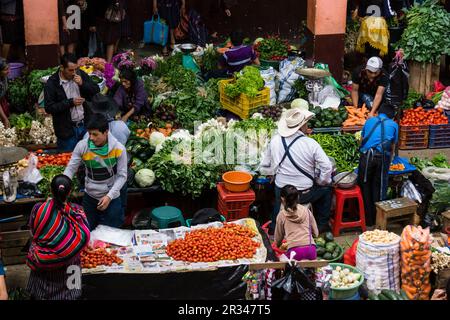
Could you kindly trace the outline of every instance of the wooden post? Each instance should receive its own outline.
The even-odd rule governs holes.
[[[421,63],[414,61],[409,61],[408,64],[410,71],[410,87],[415,91],[422,94],[426,94],[434,90],[434,82],[440,79],[439,78],[440,64],[425,63]]]

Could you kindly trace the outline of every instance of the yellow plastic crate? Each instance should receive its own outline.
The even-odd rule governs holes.
[[[234,113],[243,119],[248,119],[251,111],[259,107],[270,104],[270,90],[268,87],[264,87],[253,99],[244,94],[240,94],[237,98],[231,98],[225,94],[225,86],[229,83],[233,81],[232,79],[229,80],[223,80],[219,81],[219,85],[220,101],[223,108]]]

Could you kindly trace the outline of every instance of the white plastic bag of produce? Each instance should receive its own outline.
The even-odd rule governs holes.
[[[428,179],[431,180],[446,181],[450,183],[450,169],[434,167],[427,167],[422,170],[422,174]]]
[[[368,290],[376,294],[380,293],[382,289],[389,289],[398,292],[400,288],[400,237],[392,243],[382,244],[365,241],[363,235],[360,235],[356,255],[356,267],[363,273],[367,283]]]
[[[279,90],[277,104],[293,100],[296,92],[293,86],[296,80],[302,77],[295,71],[299,68],[303,67],[305,61],[301,58],[297,57],[292,59],[286,59],[281,62],[279,68],[280,72],[278,73],[277,78],[279,82]]]
[[[269,69],[263,70],[260,71],[261,76],[264,80],[265,82],[265,86],[269,88],[270,90],[270,105],[275,105],[277,101],[276,87],[276,83],[275,80],[277,75],[277,71],[271,67]]]
[[[319,92],[318,97],[318,102],[319,102],[322,109],[327,109],[329,108],[337,110],[341,102],[340,98],[338,93],[334,87],[330,85],[327,85]]]
[[[38,184],[43,178],[38,169],[37,170],[38,158],[33,153],[29,158],[28,162],[28,166],[24,172],[23,175],[23,179],[26,183],[27,182],[35,184]]]
[[[132,239],[134,236],[134,230],[125,230],[114,228],[107,226],[103,225],[99,225],[96,229],[91,232],[90,239],[92,243],[96,240],[102,241],[108,243],[120,246],[132,246]]]

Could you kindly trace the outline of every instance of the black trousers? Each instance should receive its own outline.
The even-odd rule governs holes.
[[[358,173],[358,183],[361,189],[364,202],[366,223],[367,226],[373,226],[376,221],[376,210],[375,203],[386,199],[388,179],[388,174],[390,163],[390,155],[384,155],[384,173],[382,176],[383,158],[382,154],[376,154],[368,160],[369,154],[362,154],[360,157]],[[366,171],[367,169],[367,178],[365,183],[364,180]],[[381,190],[381,183],[383,180],[383,190]]]

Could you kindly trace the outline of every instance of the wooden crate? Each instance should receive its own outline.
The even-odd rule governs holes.
[[[425,63],[421,63],[413,61],[408,61],[408,64],[410,72],[410,77],[409,82],[410,88],[417,92],[425,95],[429,92],[434,92],[434,81],[439,80],[440,68],[440,64]]]
[[[399,198],[397,199],[389,200],[376,203],[376,208],[377,212],[376,219],[376,226],[378,229],[385,230],[387,229],[388,222],[393,222],[406,221],[411,224],[415,224],[416,220],[417,204],[413,201],[407,198]]]
[[[27,250],[26,245],[27,245],[31,235],[29,230],[20,230],[16,231],[6,231],[0,233],[0,251],[3,262],[5,265],[24,264],[27,254]]]

